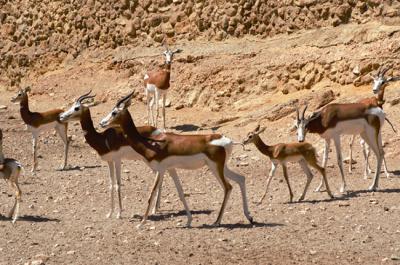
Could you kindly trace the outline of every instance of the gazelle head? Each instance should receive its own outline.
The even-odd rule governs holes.
[[[306,128],[306,124],[305,113],[308,106],[309,105],[306,105],[300,116],[300,112],[298,108],[296,110],[296,125],[295,125],[297,129],[297,137],[299,142],[304,142],[307,131]]]
[[[246,137],[243,139],[242,144],[245,145],[252,143],[254,143],[258,135],[265,131],[266,128],[260,128],[260,125],[258,125],[255,129],[248,133]]]
[[[174,54],[182,52],[182,50],[180,49],[170,50],[168,46],[164,44],[164,46],[166,49],[163,53],[163,54],[165,57],[165,62],[168,66],[169,65],[172,63]]]
[[[373,87],[372,89],[374,94],[376,94],[380,92],[387,84],[390,80],[391,82],[393,78],[391,77],[387,78],[384,76],[385,74],[389,69],[390,68],[384,68],[383,70],[381,66],[378,70],[377,75],[375,76],[370,75],[373,79]]]
[[[26,86],[28,87],[23,88],[18,91],[17,95],[11,98],[11,102],[15,103],[17,102],[21,102],[27,95],[27,93],[31,91],[31,90],[30,86]]]
[[[133,97],[134,91],[126,96],[119,100],[115,106],[109,114],[101,120],[100,125],[100,126],[104,128],[111,127],[118,127],[120,123],[120,119],[122,115],[127,109],[131,104],[132,100],[132,95]]]
[[[60,114],[60,121],[65,122],[73,120],[79,120],[82,113],[83,108],[87,107],[86,103],[87,103],[88,100],[92,100],[95,96],[96,95],[90,95],[91,93],[91,89],[89,92],[79,97],[73,104],[69,109]]]

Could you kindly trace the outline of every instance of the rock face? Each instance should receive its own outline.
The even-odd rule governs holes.
[[[166,38],[175,43],[181,40],[209,40],[218,41],[230,38],[238,38],[250,35],[263,39],[279,34],[292,34],[300,30],[327,27],[335,27],[347,23],[364,24],[372,20],[395,18],[399,15],[399,2],[389,0],[378,1],[362,0],[326,0],[322,1],[308,0],[263,1],[257,0],[212,0],[208,1],[190,0],[93,0],[56,2],[47,0],[20,0],[10,1],[0,0],[0,84],[6,86],[15,86],[33,71],[40,74],[57,67],[60,63],[72,60],[87,50],[103,51],[125,46],[158,46]],[[260,91],[271,91],[278,88],[284,94],[303,89],[309,89],[324,77],[342,85],[347,84],[362,85],[371,81],[366,74],[378,67],[379,63],[372,60],[364,60],[356,62],[345,60],[335,53],[331,59],[314,61],[298,61],[274,68],[268,77],[263,77],[250,84]],[[247,83],[246,77],[253,81],[257,74],[232,80],[232,86],[217,94],[218,98],[230,97],[245,90]],[[193,105],[202,100],[202,90],[206,87],[201,87],[200,92],[191,93],[190,100],[186,105]],[[390,47],[392,54],[399,50],[399,42],[393,42]],[[203,57],[187,57],[183,63],[191,63]],[[213,109],[218,110],[221,103],[216,100],[212,103]],[[369,42],[368,38],[360,40],[353,38],[348,43],[360,41]],[[194,76],[195,79],[207,80],[207,76]],[[313,44],[316,49],[321,48],[317,42]],[[217,73],[222,70],[210,69]]]

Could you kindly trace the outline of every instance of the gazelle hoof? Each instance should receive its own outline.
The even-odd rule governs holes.
[[[116,219],[121,219],[121,213],[119,213],[116,215]]]
[[[254,224],[255,223],[253,217],[249,216],[251,217],[248,217],[248,222],[249,220],[250,224]]]
[[[298,201],[300,202],[304,200],[304,196],[301,196]]]
[[[137,229],[141,229],[145,223],[145,221],[144,223],[143,221],[139,223],[136,227]]]
[[[368,190],[371,191],[376,191],[377,189],[377,187],[373,185],[369,187]]]
[[[106,216],[106,218],[110,218],[112,214],[112,212],[109,212]]]
[[[340,192],[343,193],[344,193],[346,189],[345,190],[345,186],[343,186],[340,188]]]

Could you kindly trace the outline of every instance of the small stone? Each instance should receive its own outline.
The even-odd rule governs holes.
[[[67,255],[74,255],[76,252],[73,250],[69,250],[71,251],[67,251]]]
[[[126,173],[130,173],[130,171],[126,169],[122,172]]]
[[[4,105],[0,105],[0,110],[4,110],[7,109],[7,106]]]
[[[310,254],[313,255],[314,255],[318,252],[314,250],[310,250]]]
[[[34,208],[34,204],[33,206],[32,204],[28,206],[29,209],[33,209]]]
[[[400,260],[400,256],[398,255],[392,254],[390,258],[392,260]]]

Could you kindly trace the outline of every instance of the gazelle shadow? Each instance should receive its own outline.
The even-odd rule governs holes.
[[[63,169],[56,169],[56,171],[81,171],[85,169],[90,169],[103,167],[100,165],[92,165],[90,166],[75,166],[71,167],[73,166]]]
[[[217,225],[219,226],[205,224],[199,227],[196,228],[201,229],[211,229],[226,228],[231,230],[236,229],[243,229],[247,228],[247,229],[251,228],[260,227],[277,227],[284,226],[284,224],[276,223],[267,223],[253,222],[252,224],[248,223],[244,223],[228,224],[223,224]]]
[[[186,212],[184,211],[180,211],[178,212],[159,213],[158,213],[154,215],[150,215],[148,218],[148,220],[155,221],[160,221],[180,216],[186,216]],[[194,215],[204,214],[208,215],[212,213],[212,211],[210,210],[198,210],[196,211],[191,211],[191,214]],[[135,215],[131,218],[140,220],[144,217],[140,215]]]
[[[49,218],[40,216],[32,215],[26,215],[22,216],[19,216],[17,220],[17,222],[22,221],[34,222],[38,223],[43,222],[60,222],[60,220],[56,218]],[[0,221],[11,221],[11,218],[8,217],[0,214]]]

